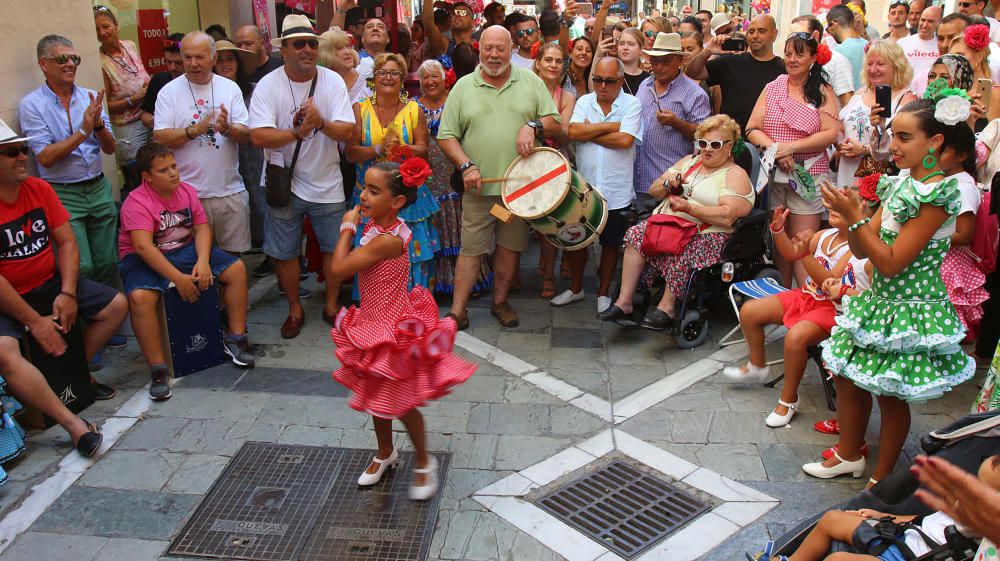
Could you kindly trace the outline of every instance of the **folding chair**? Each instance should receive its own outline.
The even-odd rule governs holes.
[[[788,290],[782,286],[778,280],[772,277],[765,277],[757,279],[734,283],[728,288],[729,300],[739,321],[739,305],[737,301],[737,293],[743,296],[741,298],[757,299],[775,295]],[[739,323],[719,341],[720,346],[724,347],[745,342],[745,338],[731,339],[742,329]],[[766,338],[781,326],[777,325],[770,328],[770,331],[764,333]],[[783,358],[772,361],[768,361],[767,365],[782,364]]]

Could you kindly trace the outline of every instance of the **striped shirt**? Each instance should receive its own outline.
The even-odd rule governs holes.
[[[636,193],[646,193],[653,182],[666,169],[693,151],[693,142],[673,127],[661,125],[657,120],[657,110],[673,111],[681,120],[698,124],[710,115],[710,107],[707,95],[697,82],[685,76],[682,71],[667,87],[664,93],[657,97],[653,85],[656,77],[650,76],[640,84],[636,95],[642,107],[642,119],[644,127],[642,142],[637,148],[637,154],[635,162],[634,185]]]

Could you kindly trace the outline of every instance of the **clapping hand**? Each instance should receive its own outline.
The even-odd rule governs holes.
[[[326,123],[315,104],[312,98],[308,98],[302,105],[302,113],[303,119],[301,127],[304,133],[308,133],[325,128]]]
[[[825,179],[820,182],[820,188],[824,206],[829,210],[839,213],[846,223],[853,224],[859,220],[862,213],[863,203],[858,192],[852,189],[842,189],[834,186],[829,180]]]
[[[916,491],[916,496],[933,510],[943,512],[958,522],[967,526],[977,533],[996,542],[1000,542],[1000,525],[996,524],[1000,517],[1000,497],[994,489],[971,474],[940,458],[924,456],[917,456],[911,471],[925,487]],[[986,468],[995,472],[998,468],[993,464]],[[992,463],[993,459],[985,460]]]
[[[864,155],[863,146],[860,142],[852,139],[846,139],[838,145],[837,148],[840,154],[845,157],[854,158],[859,158]]]
[[[196,138],[203,135],[207,134],[210,129],[214,130],[216,110],[212,109],[202,115],[201,119],[196,124],[191,126],[192,132],[192,136]]]
[[[798,260],[803,258],[810,254],[810,250],[809,248],[811,240],[815,233],[812,229],[807,229],[797,233],[789,239],[792,247],[793,253],[796,257],[792,260]]]
[[[786,208],[783,206],[778,206],[773,212],[770,227],[771,232],[774,233],[780,232],[784,230],[785,223],[790,213],[790,209]]]
[[[228,134],[231,126],[228,119],[228,111],[224,104],[220,104],[219,109],[215,117],[215,130],[224,135]]]
[[[84,112],[81,127],[84,133],[88,135],[96,128],[103,124],[102,109],[102,105],[105,94],[105,90],[101,90],[96,96],[92,93],[90,94],[90,102]]]

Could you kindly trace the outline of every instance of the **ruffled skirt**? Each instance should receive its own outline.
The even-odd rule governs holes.
[[[410,310],[391,323],[378,318],[366,318],[357,307],[342,310],[331,333],[341,367],[332,374],[335,379],[353,392],[349,405],[354,409],[383,418],[396,419],[429,401],[448,395],[450,388],[467,380],[478,366],[452,354],[457,328],[452,318],[438,318],[438,310],[430,292],[421,286],[409,292],[409,302],[401,303],[399,307]]]
[[[959,319],[966,330],[970,330],[978,324],[983,314],[982,303],[989,299],[989,294],[984,288],[986,277],[977,266],[977,259],[968,246],[950,247],[943,260],[941,268],[941,276],[947,290],[948,296],[955,309]]]
[[[24,439],[26,433],[12,417],[22,408],[21,404],[7,392],[6,382],[0,376],[0,464],[6,463],[18,457],[25,450]],[[8,476],[6,471],[0,466],[0,486],[7,482]]]

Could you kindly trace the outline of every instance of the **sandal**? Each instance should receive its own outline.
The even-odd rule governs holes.
[[[550,299],[556,296],[555,280],[551,277],[543,279],[542,287],[539,293],[539,298],[544,299]]]
[[[103,441],[103,437],[100,433],[99,427],[95,424],[82,419],[87,426],[89,432],[83,434],[75,443],[75,447],[80,454],[85,457],[92,457],[98,451],[101,446]]]
[[[457,330],[462,331],[469,327],[469,320],[467,312],[460,317],[454,313],[450,312],[443,317],[447,318],[451,318],[456,324]]]
[[[504,327],[512,328],[519,326],[519,319],[516,313],[507,301],[493,304],[491,308],[491,315],[497,318],[498,322]]]

